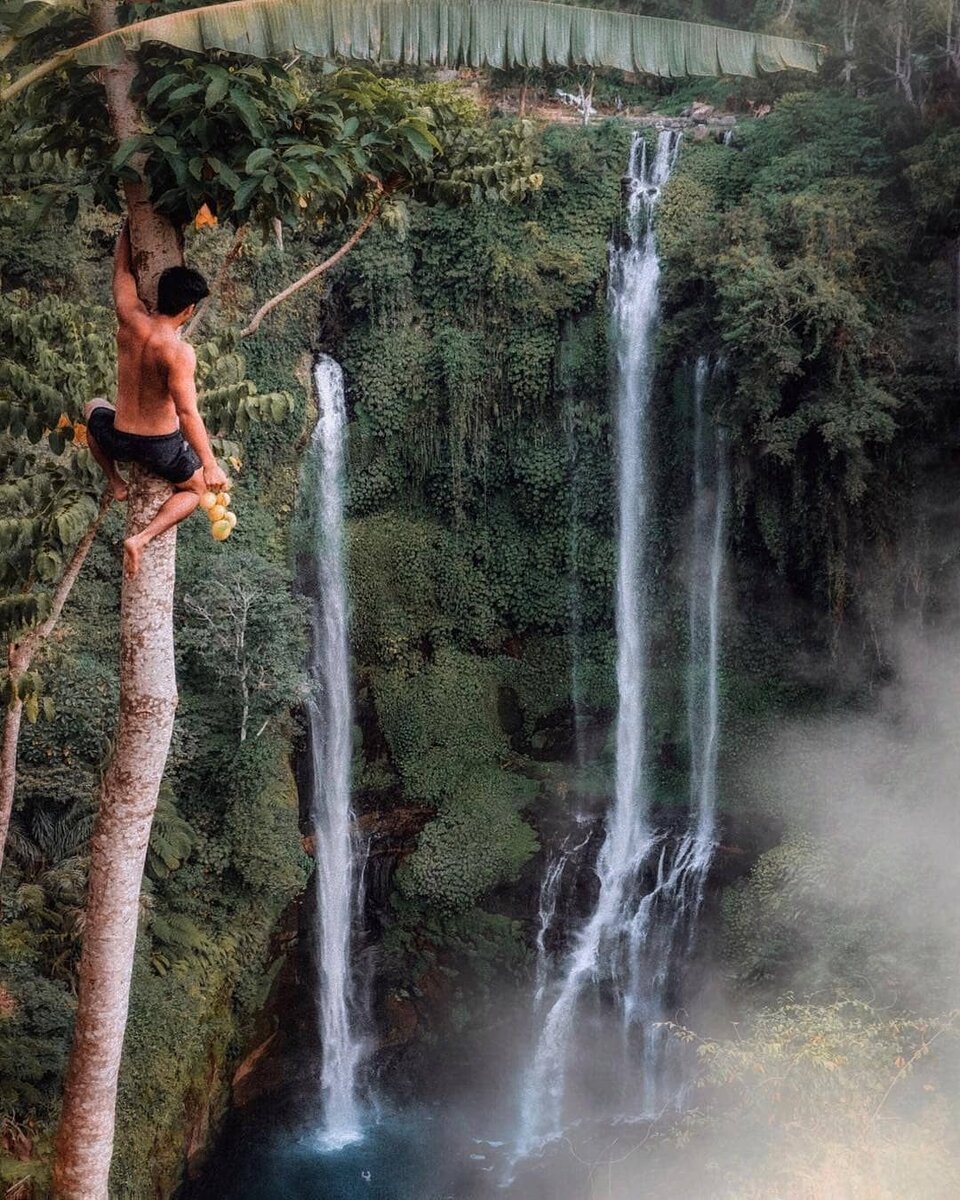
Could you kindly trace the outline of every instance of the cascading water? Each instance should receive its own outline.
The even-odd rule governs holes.
[[[343,510],[342,489],[346,419],[342,370],[330,356],[320,356],[313,372],[320,414],[312,436],[308,467],[316,495],[313,545],[315,567],[310,668],[312,694],[307,709],[312,760],[311,816],[315,846],[316,926],[315,933],[318,968],[318,1004],[321,1044],[322,1142],[333,1150],[359,1139],[363,1134],[356,1094],[356,1078],[363,1047],[353,1027],[354,993],[351,969],[351,931],[356,912],[355,845],[351,804],[352,724],[347,625],[348,610],[343,561]]]
[[[729,484],[726,460],[719,436],[706,419],[704,410],[710,371],[708,360],[701,356],[695,367],[694,396],[693,524],[689,596],[688,732],[690,749],[690,797],[696,860],[701,863],[700,904],[703,880],[715,842],[720,711],[719,690],[720,608],[726,514]]]
[[[682,1101],[683,1069],[663,1028],[682,982],[715,842],[720,705],[718,684],[721,588],[728,481],[723,451],[704,414],[710,364],[701,357],[694,372],[693,519],[690,545],[688,703],[690,758],[689,813],[681,835],[653,829],[647,754],[647,692],[650,591],[647,530],[652,514],[648,446],[659,271],[652,219],[659,196],[677,158],[679,138],[662,133],[651,164],[643,137],[636,139],[630,158],[627,245],[611,249],[611,326],[615,346],[619,487],[619,550],[617,587],[618,689],[616,791],[597,865],[599,892],[594,911],[577,936],[551,995],[545,933],[553,919],[559,882],[568,859],[564,849],[550,864],[541,889],[535,1010],[545,1014],[533,1064],[525,1080],[517,1160],[557,1137],[577,1110],[569,1095],[569,1076],[606,1057],[610,1069],[588,1106],[596,1117],[651,1118]]]
[[[538,1008],[544,997],[549,976],[551,961],[548,940],[554,926],[561,889],[568,866],[591,839],[589,833],[574,844],[575,835],[571,834],[566,837],[556,855],[549,860],[541,885],[538,906],[538,930],[535,942],[537,956],[534,1004]]]
[[[670,999],[681,992],[716,842],[717,775],[720,725],[719,670],[721,591],[728,484],[727,465],[719,436],[705,418],[705,404],[710,374],[708,359],[700,357],[694,371],[693,404],[694,409],[692,522],[688,590],[688,666],[687,697],[690,764],[687,827],[680,838],[664,838],[660,844],[654,884],[640,904],[634,924],[643,934],[637,940],[624,1015],[639,1018],[645,1034],[643,1059],[645,1115],[651,1116],[682,1103],[686,1081],[680,1046],[663,1032],[662,1023],[670,1017]]]
[[[564,408],[564,424],[571,499],[568,524],[568,552],[570,565],[568,602],[569,608],[568,631],[571,668],[571,695],[573,711],[574,741],[577,767],[582,767],[587,757],[584,742],[585,717],[582,701],[582,619],[579,553],[580,549],[580,533],[579,476],[581,471],[575,427],[576,421],[572,396],[568,394]]]
[[[644,760],[646,737],[646,681],[649,649],[646,526],[649,505],[648,468],[649,409],[654,372],[653,345],[658,316],[660,268],[652,220],[663,184],[670,178],[681,140],[674,132],[662,132],[651,161],[643,134],[635,135],[628,171],[626,243],[610,251],[611,339],[616,348],[616,390],[619,486],[617,613],[619,707],[616,734],[616,789],[598,862],[599,893],[593,913],[576,937],[561,980],[545,1017],[532,1064],[524,1083],[517,1157],[522,1158],[561,1132],[565,1118],[565,1088],[569,1057],[576,1042],[574,1021],[588,988],[602,981],[612,985],[627,1027],[639,1016],[633,968],[647,932],[648,905],[640,892],[644,868],[657,839],[649,826],[649,799]]]

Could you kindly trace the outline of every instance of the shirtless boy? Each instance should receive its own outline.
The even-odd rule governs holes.
[[[219,492],[229,484],[226,476],[215,460],[197,404],[195,380],[196,357],[191,346],[181,340],[179,331],[209,289],[200,273],[184,267],[171,267],[159,277],[157,311],[150,314],[139,298],[132,263],[129,225],[125,225],[117,243],[114,260],[113,291],[118,321],[118,380],[116,408],[102,399],[91,400],[85,410],[89,448],[106,474],[116,500],[127,499],[127,485],[115,467],[118,460],[138,463],[172,484],[176,490],[143,530],[124,541],[124,571],[129,578],[138,572],[142,551],[151,540],[191,514],[205,491]]]

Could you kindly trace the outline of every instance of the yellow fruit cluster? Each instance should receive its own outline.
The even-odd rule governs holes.
[[[230,535],[237,522],[236,514],[229,508],[231,502],[229,494],[225,491],[219,493],[207,492],[202,495],[200,505],[206,513],[211,523],[211,536],[218,541],[225,541]]]

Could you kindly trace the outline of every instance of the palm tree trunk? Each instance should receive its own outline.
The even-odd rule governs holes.
[[[78,1008],[55,1153],[53,1189],[55,1200],[108,1200],[108,1179],[113,1146],[117,1086],[136,944],[141,882],[149,835],[172,732],[177,701],[174,665],[173,616],[176,534],[175,527],[148,544],[136,578],[124,580],[121,599],[119,724],[114,751],[104,778],[91,850],[85,931],[79,973]],[[144,528],[170,494],[169,485],[135,468],[131,472],[127,533]]]

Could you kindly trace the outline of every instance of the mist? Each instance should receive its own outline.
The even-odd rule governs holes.
[[[703,994],[714,999],[673,1034],[690,1049],[696,1083],[686,1114],[661,1128],[619,1132],[588,1154],[583,1200],[684,1196],[778,1200],[933,1200],[960,1192],[956,1135],[960,1074],[957,1009],[960,1002],[960,872],[956,869],[960,838],[960,633],[954,628],[920,632],[913,627],[892,632],[893,680],[856,712],[775,723],[730,786],[742,790],[737,802],[782,824],[782,839],[759,857],[746,877],[723,890],[718,953]]]

